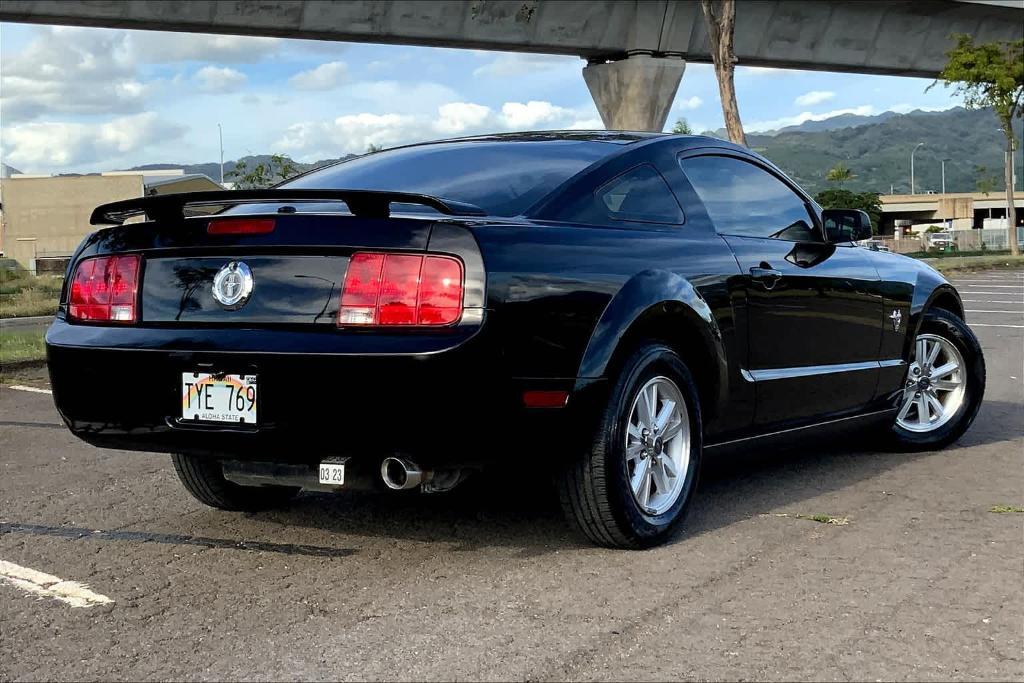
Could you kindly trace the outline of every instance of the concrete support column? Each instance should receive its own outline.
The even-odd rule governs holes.
[[[679,58],[657,57],[646,55],[633,55],[619,61],[588,64],[583,70],[584,79],[593,98],[606,128],[610,130],[662,131],[685,69],[685,61]]]

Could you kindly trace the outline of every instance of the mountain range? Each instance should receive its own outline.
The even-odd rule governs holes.
[[[819,121],[810,121],[778,130],[748,135],[748,146],[770,159],[812,194],[831,186],[824,178],[829,169],[839,164],[847,165],[855,177],[842,185],[849,190],[904,193],[910,191],[910,154],[918,142],[925,142],[914,154],[916,192],[942,191],[942,162],[945,158],[946,189],[950,192],[975,192],[982,177],[994,179],[993,189],[1001,189],[1005,141],[995,114],[990,110],[968,110],[958,107],[949,110],[930,112],[917,110],[903,115],[892,111],[870,116],[844,114]],[[129,170],[147,170],[181,168],[187,173],[201,173],[215,179],[219,177],[219,164],[211,162],[199,164],[147,164]],[[309,163],[295,163],[302,171],[336,162],[338,157]],[[241,158],[250,166],[269,161],[271,155],[254,155]],[[1013,124],[1018,140],[1023,136],[1019,119]],[[226,176],[235,166],[236,160],[224,164]],[[724,137],[723,130],[704,133]],[[1024,163],[1018,158],[1018,169],[1024,169]]]

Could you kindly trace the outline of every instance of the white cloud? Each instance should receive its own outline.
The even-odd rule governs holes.
[[[502,105],[502,122],[506,128],[520,130],[533,129],[539,127],[545,127],[560,121],[572,118],[573,111],[554,105],[549,102],[541,101],[530,101],[526,103],[509,102]]]
[[[349,153],[363,153],[371,144],[386,147],[432,139],[440,136],[467,135],[526,129],[599,129],[604,128],[590,110],[583,111],[560,107],[544,101],[506,102],[498,112],[484,105],[465,102],[449,102],[438,107],[435,116],[430,117],[419,114],[381,114],[363,113],[341,116],[332,120],[303,122],[291,125],[273,147],[300,158],[321,158]]]
[[[803,112],[794,116],[784,117],[772,120],[757,122],[743,126],[747,132],[760,132],[776,130],[789,126],[798,125],[808,121],[820,121],[844,114],[851,114],[863,116],[868,116],[880,113],[873,105],[862,105],[852,108],[840,109],[818,114]]]
[[[247,79],[245,74],[228,67],[217,67],[209,65],[201,68],[194,76],[199,83],[199,90],[206,93],[221,94],[237,91],[243,87]]]
[[[473,77],[495,77],[499,78],[521,76],[562,67],[572,66],[581,68],[580,58],[558,55],[549,55],[525,53],[503,53],[491,62],[475,69],[473,73]]]
[[[25,168],[44,166],[59,166],[64,167],[90,163],[101,160],[110,163],[127,154],[137,152],[149,146],[179,138],[184,134],[186,128],[162,120],[153,111],[122,117],[98,124],[72,123],[26,123],[5,128],[1,149],[6,163]]]
[[[439,118],[433,123],[438,131],[445,134],[459,134],[471,129],[480,129],[493,114],[489,107],[471,103],[458,102],[442,105],[438,110]]]
[[[685,110],[693,110],[698,108],[703,104],[703,100],[698,96],[695,95],[688,98],[677,101],[675,105],[676,109]]]
[[[348,79],[348,66],[339,60],[322,64],[312,69],[300,72],[289,79],[289,84],[294,88],[300,90],[321,91],[336,88]]]
[[[798,106],[813,106],[830,100],[834,98],[836,93],[832,91],[811,91],[799,96],[795,99],[794,104]]]

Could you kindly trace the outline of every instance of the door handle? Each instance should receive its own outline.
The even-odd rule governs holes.
[[[784,274],[780,271],[773,268],[768,264],[763,262],[758,266],[751,267],[749,270],[752,279],[760,282],[764,285],[766,289],[771,290]]]

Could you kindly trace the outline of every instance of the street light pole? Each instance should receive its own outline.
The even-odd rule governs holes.
[[[941,189],[943,196],[946,192],[945,175],[945,163],[948,159],[941,159],[941,171],[942,182]]]
[[[924,145],[924,142],[919,142],[912,151],[910,159],[910,164],[911,172],[910,179],[911,191],[911,195],[916,194],[915,190],[914,167],[914,156],[916,152],[919,147]]]
[[[219,142],[220,148],[220,183],[223,187],[224,181],[224,168],[223,145],[222,125],[218,123]]]

